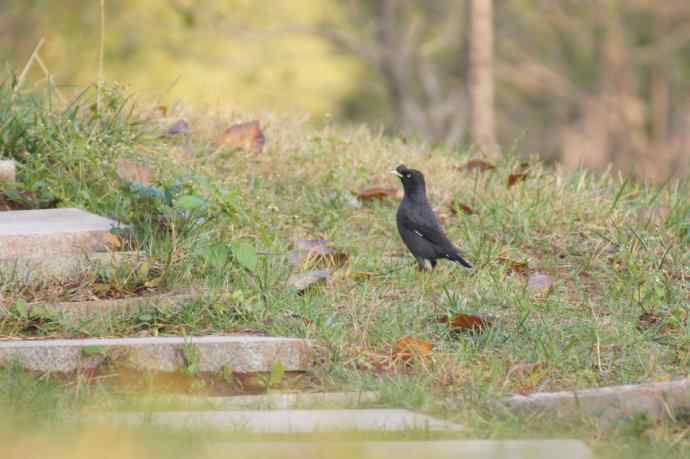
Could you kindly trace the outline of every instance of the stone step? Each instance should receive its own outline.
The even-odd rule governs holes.
[[[84,320],[113,320],[119,316],[156,309],[176,310],[201,298],[202,293],[191,290],[181,290],[161,294],[119,299],[68,302],[47,304],[33,303],[27,305],[27,313],[44,317],[57,317],[63,320],[79,321]],[[0,318],[8,315],[10,305],[3,305],[0,300]]]
[[[368,391],[361,392],[311,392],[271,393],[260,395],[223,396],[203,396],[167,395],[147,396],[138,401],[148,406],[166,407],[162,409],[203,410],[274,409],[281,409],[352,408],[377,403],[382,398],[378,392]]]
[[[59,255],[76,254],[103,251],[108,249],[107,239],[112,229],[120,226],[117,222],[76,208],[62,208],[56,209],[27,210],[0,212],[0,260],[46,259]]]
[[[537,415],[568,419],[578,419],[589,417],[596,419],[601,427],[611,426],[621,419],[628,419],[636,413],[644,413],[651,419],[674,418],[675,413],[690,412],[690,377],[678,380],[644,384],[636,384],[547,393],[539,393],[528,395],[514,395],[500,402],[519,415]]]
[[[285,371],[303,371],[309,368],[311,363],[311,345],[309,341],[295,338],[248,336],[203,336],[199,337],[156,337],[101,339],[15,340],[0,341],[0,365],[20,364],[24,369],[32,371],[69,373],[78,370],[94,370],[105,364],[121,364],[136,370],[147,371],[173,372],[187,368],[193,363],[198,372],[213,373],[227,371],[238,373],[270,372],[276,363],[281,363]]]
[[[14,160],[0,160],[0,182],[15,182],[16,178],[16,165]]]
[[[55,255],[48,257],[25,257],[14,259],[0,260],[0,271],[10,278],[19,279],[28,284],[48,280],[62,280],[75,278],[87,272],[93,272],[104,266],[115,266],[127,263],[131,264],[144,259],[142,254],[135,252],[84,252],[75,254]]]
[[[271,434],[342,432],[359,431],[458,431],[463,429],[461,425],[402,409],[342,409],[338,410],[287,410],[241,411],[140,412],[118,413],[94,416],[94,420],[133,427],[144,425],[172,428],[204,429]]]
[[[360,459],[417,459],[421,458],[448,459],[548,459],[556,457],[560,459],[589,459],[594,456],[584,442],[577,440],[515,440],[505,441],[483,440],[445,440],[441,441],[392,441],[358,442],[239,442],[209,444],[204,457],[231,457],[277,459],[329,459],[333,457],[350,457]]]

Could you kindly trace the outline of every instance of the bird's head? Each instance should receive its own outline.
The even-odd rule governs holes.
[[[410,169],[401,164],[394,170],[391,173],[398,176],[402,182],[405,193],[406,196],[413,197],[416,195],[425,195],[425,180],[423,174],[419,171],[414,169]]]

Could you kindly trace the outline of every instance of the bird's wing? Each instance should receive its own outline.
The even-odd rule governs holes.
[[[401,215],[403,226],[416,234],[420,237],[439,247],[439,250],[444,250],[449,247],[453,247],[436,218],[431,209],[424,209],[423,211],[411,212],[406,212]]]

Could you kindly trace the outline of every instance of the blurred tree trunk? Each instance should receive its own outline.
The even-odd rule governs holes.
[[[472,141],[484,151],[497,149],[494,104],[493,48],[493,9],[492,0],[469,0],[469,11],[468,18],[469,24],[468,49],[469,57],[467,89],[470,108],[470,130]]]

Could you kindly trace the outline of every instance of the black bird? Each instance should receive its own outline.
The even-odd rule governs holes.
[[[403,241],[416,259],[420,270],[424,270],[426,266],[426,259],[430,262],[432,270],[436,265],[438,259],[447,259],[468,268],[473,266],[461,257],[459,250],[449,241],[437,219],[426,196],[426,189],[424,176],[420,171],[408,168],[400,164],[392,173],[399,177],[404,188],[404,197],[398,209],[396,217],[398,230]]]

